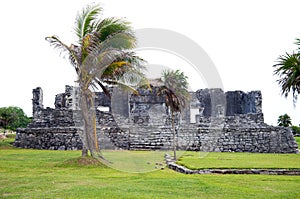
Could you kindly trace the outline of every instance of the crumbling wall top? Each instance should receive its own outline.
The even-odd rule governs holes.
[[[32,101],[33,109],[33,117],[35,118],[39,112],[43,109],[43,89],[42,91],[41,87],[36,87],[38,88],[33,89],[33,97]]]

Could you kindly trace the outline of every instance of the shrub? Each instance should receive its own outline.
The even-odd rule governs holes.
[[[299,135],[300,133],[300,127],[298,126],[292,126],[292,132],[294,135],[297,134]]]
[[[1,125],[4,129],[8,129],[14,131],[18,128],[26,127],[29,122],[30,122],[30,118],[26,116],[26,115],[22,109],[18,107],[11,106],[9,107],[4,107],[0,108],[0,127]]]

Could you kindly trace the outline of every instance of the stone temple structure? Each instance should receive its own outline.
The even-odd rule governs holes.
[[[247,93],[240,91],[233,91],[225,92],[217,89],[202,89],[191,93],[191,98],[189,105],[184,112],[176,117],[176,139],[178,150],[185,150],[229,152],[288,153],[298,153],[298,147],[290,129],[282,127],[274,127],[265,123],[262,111],[262,96],[260,91],[252,91]],[[97,128],[98,140],[100,149],[150,150],[164,150],[171,149],[173,140],[171,128],[170,114],[165,104],[163,97],[157,95],[157,88],[153,86],[151,90],[139,89],[139,95],[130,94],[116,89],[111,89],[111,100],[101,92],[95,93],[95,105],[97,116]],[[63,150],[73,150],[82,149],[80,134],[82,124],[78,107],[78,90],[74,87],[66,86],[65,92],[55,96],[55,108],[43,108],[43,93],[41,88],[33,89],[33,121],[25,128],[17,129],[17,134],[14,146],[24,148]]]

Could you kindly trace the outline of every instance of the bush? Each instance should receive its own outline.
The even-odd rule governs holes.
[[[4,107],[0,108],[0,127],[1,125],[4,129],[8,129],[14,131],[18,128],[26,127],[30,122],[30,118],[26,116],[26,115],[22,109],[18,107],[11,106],[9,107]]]
[[[297,134],[299,135],[300,133],[300,127],[298,126],[292,126],[292,132],[294,135]]]
[[[15,138],[16,136],[16,134],[8,134],[7,133],[6,138]]]

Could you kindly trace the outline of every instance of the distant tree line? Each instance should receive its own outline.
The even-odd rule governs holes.
[[[0,108],[0,128],[4,128],[3,129],[15,131],[18,128],[26,127],[30,122],[31,120],[31,118],[27,116],[21,108],[14,106],[10,106],[8,107],[4,107]]]

